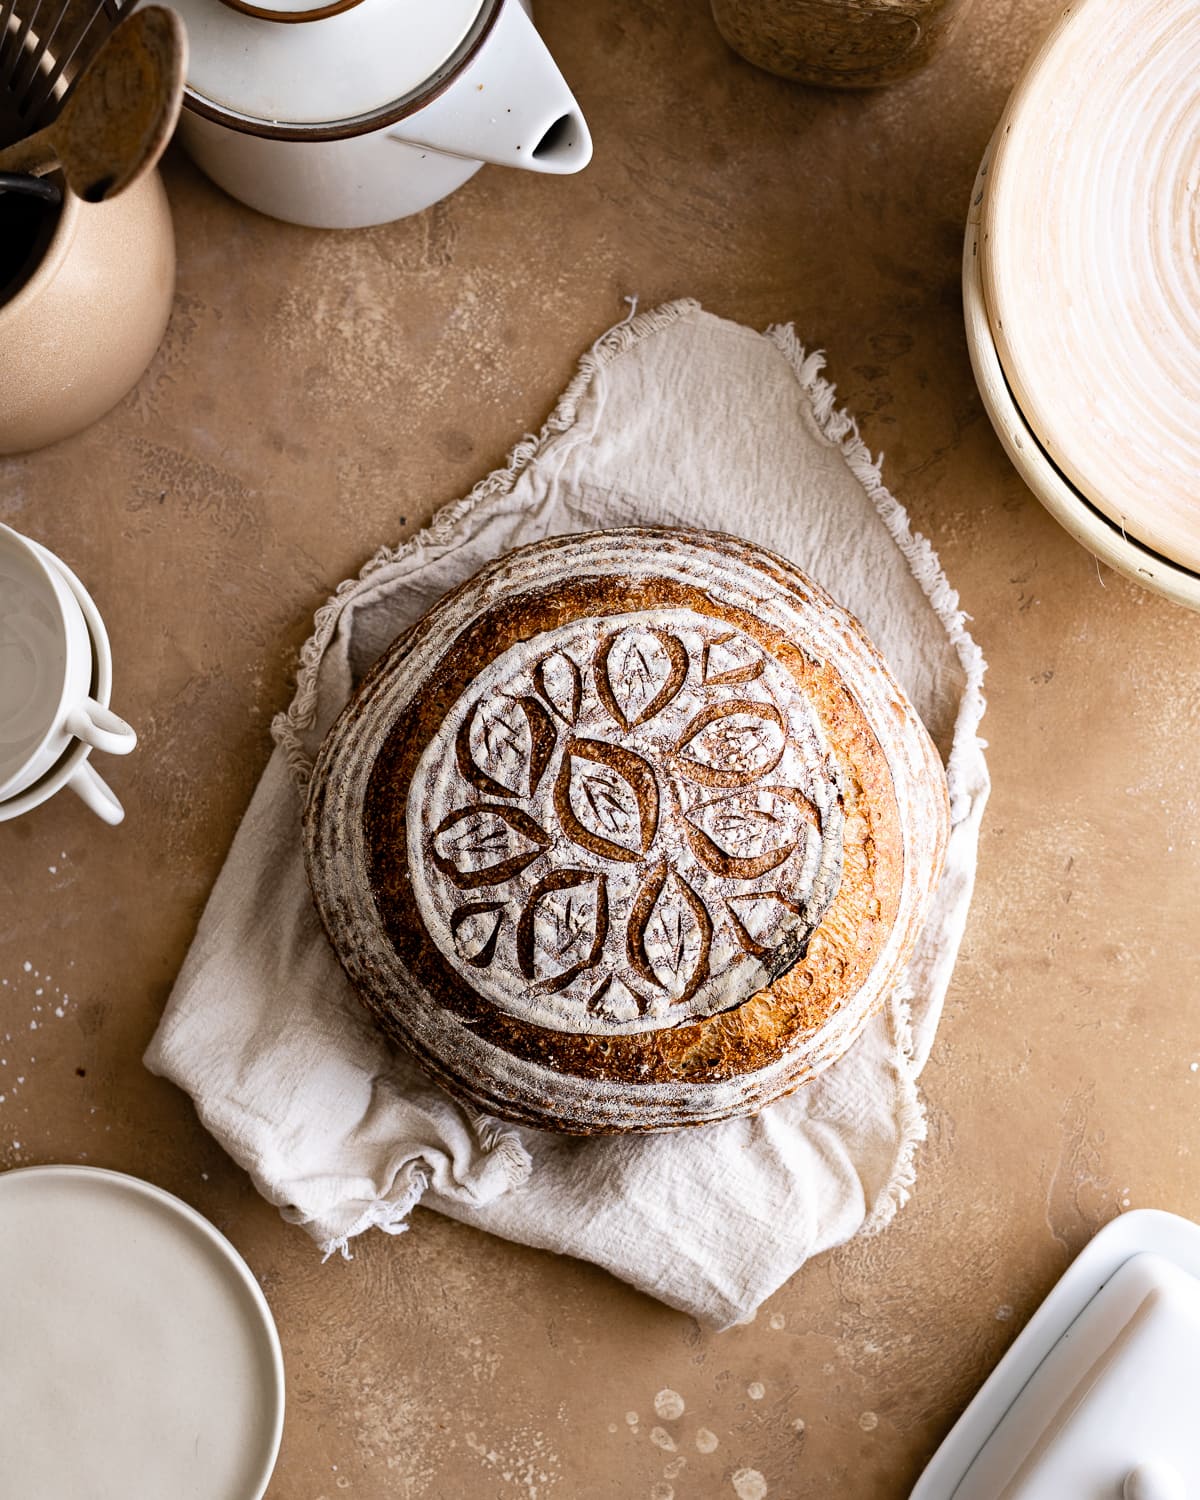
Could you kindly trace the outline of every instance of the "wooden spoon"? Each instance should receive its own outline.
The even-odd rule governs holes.
[[[58,117],[38,132],[0,151],[0,172],[22,172],[41,176],[60,166],[69,188],[81,199],[93,203],[110,199],[154,167],[174,130],[182,101],[186,64],[186,33],[177,13],[153,4],[132,14],[118,25],[74,84]]]

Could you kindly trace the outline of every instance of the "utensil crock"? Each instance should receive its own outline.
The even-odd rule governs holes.
[[[56,229],[40,263],[19,291],[0,307],[0,455],[37,449],[81,431],[120,401],[139,379],[156,351],[168,322],[174,287],[174,241],[167,199],[157,173],[152,173],[111,203],[87,204],[65,191]]]
[[[0,300],[0,456],[36,449],[69,436],[91,424],[123,398],[141,376],[156,351],[168,322],[174,292],[175,250],[170,212],[159,175],[154,171],[109,203],[88,204],[65,189],[53,232],[31,273],[6,300]],[[37,40],[31,31],[26,44],[32,48]]]

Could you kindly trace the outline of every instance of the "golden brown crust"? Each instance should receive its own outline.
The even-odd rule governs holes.
[[[842,1027],[838,1015],[870,984],[882,998],[881,964],[894,979],[904,967],[941,864],[947,825],[944,774],[924,731],[858,626],[788,563],[731,538],[692,533],[618,533],[643,552],[625,573],[611,568],[613,534],[598,535],[598,567],[540,581],[561,548],[588,557],[587,537],[540,544],[498,564],[448,597],[386,653],[330,733],[315,772],[305,819],[309,877],[330,938],[377,1021],[393,1041],[409,1047],[446,1086],[482,1108],[540,1126],[578,1131],[655,1128],[744,1112],[789,1091],[829,1061],[862,1028],[866,1012]],[[510,648],[577,619],[682,610],[745,635],[784,668],[815,715],[841,790],[841,878],[800,958],[780,978],[732,1008],[656,1029],[579,1031],[539,1024],[494,1005],[451,964],[428,932],[414,894],[407,803],[417,764],[450,711],[486,666]],[[421,687],[394,710],[382,731],[377,730],[380,699],[447,619],[462,624],[421,670]],[[819,613],[826,626],[835,616],[837,649],[858,660],[859,676],[881,691],[868,712],[832,654],[796,632],[794,620]],[[722,586],[723,570],[734,566],[789,603],[783,615],[739,606]],[[363,894],[347,893],[348,844],[356,841],[369,887],[379,946],[348,918]],[[526,834],[514,792],[475,769],[468,774],[477,808],[495,807]],[[360,758],[365,725],[376,729],[371,765],[356,772],[362,784],[354,841],[343,838],[349,765]],[[497,866],[467,890],[459,922],[496,909]],[[486,1078],[486,1067],[464,1065],[456,1039],[469,1035],[472,1050],[505,1059],[517,1081]],[[549,762],[549,729],[527,708],[535,781]],[[594,1111],[561,1102],[560,1079],[614,1096]],[[689,576],[649,570],[644,551],[699,557]],[[432,998],[448,1024],[418,1032],[412,1021],[414,994]],[[657,1084],[680,1106],[639,1110]],[[904,750],[904,807],[888,758]],[[669,650],[669,687],[687,670]],[[736,685],[750,669],[733,666],[722,682]],[[697,913],[701,944],[712,940],[703,915]],[[440,858],[427,834],[425,857]],[[728,708],[755,706],[727,697]],[[919,817],[918,838],[905,823]]]
[[[416,762],[449,709],[491,657],[562,622],[588,614],[609,615],[669,607],[707,613],[714,608],[701,591],[664,581],[590,578],[524,593],[491,609],[484,628],[472,627],[439,662],[429,691],[398,717],[370,776],[364,814],[374,900],[387,935],[408,969],[472,1026],[477,1035],[517,1057],[541,1062],[552,1055],[559,1070],[627,1081],[718,1081],[754,1070],[775,1059],[798,1031],[818,1028],[844,988],[830,974],[870,966],[895,917],[902,866],[902,836],[887,764],[861,710],[826,666],[819,669],[787,641],[747,613],[723,605],[713,617],[745,631],[786,664],[816,710],[852,791],[849,812],[861,834],[851,845],[828,935],[800,969],[739,1009],[685,1026],[614,1038],[549,1030],[497,1010],[461,981],[425,933],[413,898],[407,846],[403,833],[408,792]]]

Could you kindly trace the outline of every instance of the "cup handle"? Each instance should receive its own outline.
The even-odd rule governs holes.
[[[137,745],[137,736],[131,726],[89,696],[73,706],[66,717],[65,725],[68,732],[98,750],[111,754],[122,755],[130,753]]]
[[[115,826],[121,823],[125,815],[124,808],[115,795],[87,760],[82,760],[67,783],[91,811],[107,824]]]

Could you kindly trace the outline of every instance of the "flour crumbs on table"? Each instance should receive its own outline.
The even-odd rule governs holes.
[[[749,1468],[736,1470],[732,1477],[732,1485],[738,1500],[767,1500],[768,1488],[764,1477],[759,1471]]]
[[[656,1413],[661,1419],[673,1421],[682,1417],[686,1408],[684,1398],[677,1392],[669,1388],[665,1388],[658,1392],[654,1399],[654,1406]]]
[[[65,1020],[72,1002],[70,994],[54,982],[52,973],[39,970],[30,959],[21,962],[20,971],[15,978],[0,977],[0,987],[15,996],[21,993],[23,984],[32,984],[31,1014],[26,1031],[37,1032],[49,1022],[51,1006],[55,1020]],[[0,1057],[0,1068],[5,1070],[0,1076],[0,1105],[15,1103],[27,1081],[27,1073],[37,1062],[37,1056],[30,1053],[23,1063],[15,1055],[18,1049],[10,1030],[3,1034],[3,1053]],[[16,1069],[23,1066],[27,1072],[17,1073]]]

